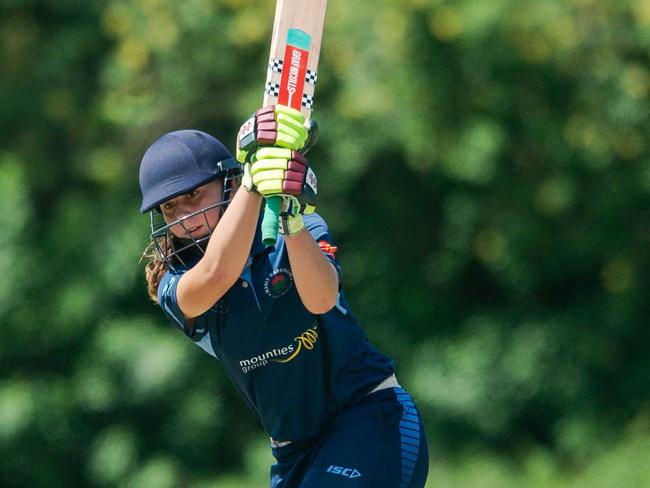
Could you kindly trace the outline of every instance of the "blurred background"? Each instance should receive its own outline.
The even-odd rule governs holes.
[[[429,487],[650,487],[650,114],[650,0],[330,0],[314,117],[320,122],[322,139],[310,156],[320,181],[319,212],[327,219],[339,248],[348,298],[373,343],[396,360],[398,378],[413,394],[424,416],[431,452]],[[147,298],[139,256],[148,242],[148,217],[139,214],[138,165],[145,148],[166,131],[192,127],[212,133],[233,149],[238,125],[261,104],[274,8],[271,0],[1,0],[0,7],[0,480],[1,486],[266,487],[271,459],[265,434],[214,360],[180,335]]]

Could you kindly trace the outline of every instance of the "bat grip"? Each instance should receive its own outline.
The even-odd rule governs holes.
[[[279,217],[281,205],[281,197],[270,197],[266,199],[266,204],[262,224],[262,235],[263,243],[267,246],[275,245],[277,237],[279,222]]]

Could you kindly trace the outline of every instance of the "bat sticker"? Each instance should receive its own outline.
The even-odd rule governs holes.
[[[299,111],[303,103],[303,94],[306,77],[309,54],[309,49],[311,42],[311,37],[303,31],[296,29],[289,29],[287,37],[287,42],[283,62],[282,77],[280,85],[280,93],[278,99],[279,104],[289,106]]]

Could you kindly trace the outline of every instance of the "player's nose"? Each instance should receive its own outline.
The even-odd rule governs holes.
[[[178,212],[178,218],[180,219],[193,218],[200,215],[192,215],[196,213],[201,209],[199,207],[189,202],[183,202],[179,205]]]

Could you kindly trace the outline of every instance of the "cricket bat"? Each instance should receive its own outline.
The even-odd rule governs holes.
[[[314,91],[318,76],[317,71],[326,12],[327,0],[277,0],[275,16],[263,103],[264,107],[277,104],[289,106],[302,112],[307,120],[310,118],[314,101]],[[281,201],[281,197],[268,198],[262,224],[263,240],[266,245],[272,245],[276,242]]]

